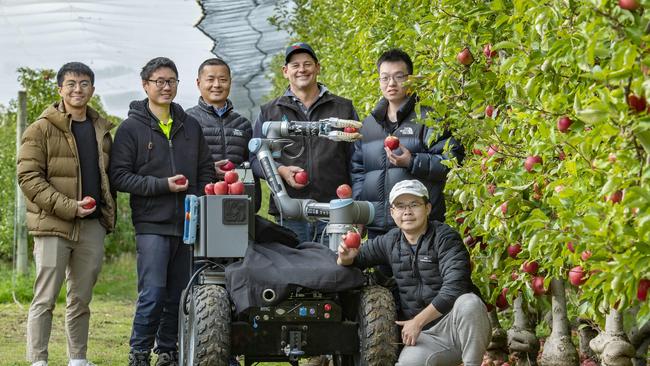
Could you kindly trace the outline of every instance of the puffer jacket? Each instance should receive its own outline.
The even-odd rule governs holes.
[[[205,185],[215,180],[216,176],[210,153],[199,124],[194,118],[186,114],[180,105],[172,103],[170,108],[173,121],[169,140],[164,134],[156,117],[149,111],[147,99],[131,102],[128,118],[121,123],[116,133],[114,146],[111,156],[110,175],[111,183],[116,190],[130,193],[130,201],[132,220],[137,234],[153,234],[175,236],[182,236],[184,224],[184,201],[186,194],[203,195]],[[188,190],[181,192],[170,192],[168,182],[168,178],[177,174],[183,174],[188,179]]]
[[[66,113],[63,102],[56,102],[48,107],[35,122],[28,126],[23,134],[18,155],[17,175],[19,185],[26,198],[27,220],[27,228],[32,236],[56,236],[75,241],[79,239],[80,218],[76,217],[77,201],[82,200],[81,174],[78,152],[74,136],[71,129],[71,115]],[[87,115],[94,126],[98,149],[101,190],[100,206],[101,212],[100,222],[109,233],[114,229],[116,209],[115,194],[110,188],[108,175],[109,159],[112,143],[110,132],[112,125],[91,108],[87,106]]]
[[[281,156],[275,160],[278,164],[289,166],[297,166],[307,171],[309,178],[309,184],[302,189],[295,189],[285,184],[288,195],[293,198],[310,198],[320,202],[327,202],[337,198],[336,189],[340,184],[350,184],[350,162],[352,147],[350,143],[332,141],[322,137],[286,137],[294,143],[285,147]],[[262,124],[266,121],[316,121],[327,118],[334,117],[351,120],[358,120],[358,116],[350,100],[335,95],[327,91],[311,107],[311,112],[308,117],[290,96],[285,95],[275,99],[261,107],[260,114],[254,128],[253,137],[262,137]],[[264,178],[259,162],[255,156],[250,156],[254,171],[259,178]],[[280,214],[271,198],[269,205],[269,214],[274,215]]]
[[[421,123],[416,123],[417,115],[415,108],[418,97],[412,94],[397,112],[397,123],[386,122],[388,103],[383,97],[369,116],[364,120],[360,132],[363,138],[355,143],[352,158],[351,176],[354,200],[370,201],[375,207],[375,217],[373,222],[368,225],[368,229],[380,232],[386,232],[395,226],[389,211],[389,192],[398,181],[417,179],[427,187],[432,208],[429,218],[443,222],[446,211],[443,192],[449,168],[441,162],[454,157],[461,163],[464,156],[464,148],[446,129],[441,131],[440,126],[427,126]],[[400,167],[390,164],[384,150],[384,139],[390,135],[397,136],[402,144],[412,153],[412,159],[409,167]],[[426,116],[428,109],[421,107],[422,117]],[[445,148],[448,143],[449,151],[445,153]]]
[[[399,228],[394,228],[387,233],[366,241],[360,248],[358,256],[355,258],[354,265],[362,269],[384,264],[390,264],[398,288],[400,301],[400,319],[405,320],[411,319],[431,303],[443,315],[447,314],[452,308],[457,298],[463,294],[473,292],[480,297],[480,292],[471,279],[470,259],[468,251],[457,232],[446,224],[436,221],[430,221],[426,232],[419,240],[414,249],[404,237]],[[434,320],[427,328],[436,323]]]
[[[249,159],[248,143],[252,136],[252,126],[250,121],[233,110],[233,106],[230,100],[226,101],[227,111],[222,117],[215,112],[213,107],[207,103],[200,97],[197,105],[187,110],[186,113],[195,118],[200,124],[209,147],[212,158],[215,161],[227,159],[237,165]]]

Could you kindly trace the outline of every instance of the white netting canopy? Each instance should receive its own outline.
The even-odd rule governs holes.
[[[57,69],[65,62],[80,61],[88,64],[96,73],[96,93],[102,97],[109,113],[124,117],[131,100],[144,98],[139,76],[140,69],[149,59],[159,56],[169,57],[178,65],[180,84],[176,101],[186,108],[196,104],[199,94],[195,84],[197,67],[204,59],[218,55],[229,62],[234,74],[232,97],[237,108],[251,116],[262,95],[268,91],[269,83],[263,76],[271,55],[284,48],[287,35],[277,32],[266,20],[272,13],[275,1],[238,1],[142,0],[83,0],[65,1],[43,0],[0,0],[0,103],[6,104],[11,98],[15,98],[18,88],[16,69],[21,66]],[[206,14],[202,18],[202,6]]]

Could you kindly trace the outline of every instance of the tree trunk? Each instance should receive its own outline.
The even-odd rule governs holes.
[[[648,349],[650,345],[650,322],[646,322],[641,328],[635,327],[630,330],[629,334],[629,338],[631,343],[636,350],[636,355],[633,361],[633,366],[647,366],[647,361]],[[633,314],[636,315],[636,312]]]
[[[599,360],[598,356],[592,351],[589,345],[591,340],[595,338],[598,334],[598,330],[593,327],[591,322],[586,319],[578,319],[579,331],[579,351],[580,355],[586,359],[590,359],[595,361]]]
[[[576,348],[572,342],[567,315],[565,288],[563,280],[558,278],[551,279],[550,287],[552,299],[552,330],[550,336],[546,339],[540,362],[541,366],[574,366],[579,364],[579,357]]]
[[[629,341],[624,331],[622,315],[616,309],[611,309],[606,319],[605,331],[600,334],[590,342],[590,346],[593,351],[599,355],[603,366],[632,366],[632,358],[635,356],[636,350]]]
[[[520,294],[514,301],[514,323],[511,329],[507,332],[508,336],[508,347],[510,351],[517,359],[516,366],[537,366],[537,354],[539,350],[539,342],[534,332],[534,327],[531,326],[527,313],[523,305],[523,299]]]
[[[490,322],[492,330],[492,336],[491,341],[487,348],[487,354],[490,359],[497,361],[508,361],[507,338],[507,334],[505,330],[501,327],[497,314],[497,310],[495,309],[489,313]]]

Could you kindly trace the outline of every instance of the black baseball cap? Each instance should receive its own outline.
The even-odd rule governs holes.
[[[315,53],[309,44],[302,42],[298,42],[292,44],[288,46],[285,52],[285,63],[286,65],[289,61],[291,55],[297,52],[302,52],[307,53],[313,57],[316,62],[318,62],[318,58],[317,58]]]

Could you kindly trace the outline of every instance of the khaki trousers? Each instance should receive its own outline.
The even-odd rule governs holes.
[[[34,295],[29,311],[27,325],[27,357],[30,362],[48,361],[48,346],[52,323],[52,314],[56,304],[56,300],[65,278],[67,284],[65,325],[68,345],[68,358],[73,359],[86,359],[90,312],[89,306],[92,296],[92,290],[97,280],[103,261],[106,230],[97,219],[81,220],[79,241],[76,242],[53,236],[34,237],[34,256],[36,267],[36,276],[33,289]]]

